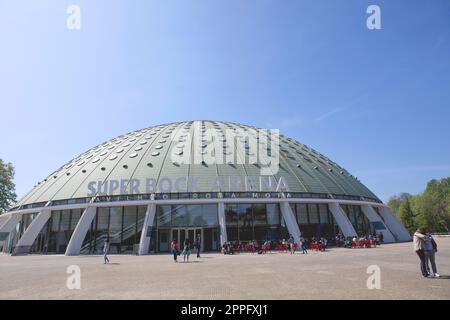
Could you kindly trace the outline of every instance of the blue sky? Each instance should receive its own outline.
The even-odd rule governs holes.
[[[238,122],[268,128],[273,128],[314,148],[334,160],[355,175],[383,200],[398,192],[418,193],[423,190],[428,179],[450,177],[450,0],[418,1],[313,0],[309,1],[226,0],[88,1],[0,0],[0,158],[15,164],[17,194],[22,196],[34,185],[67,161],[95,145],[124,133],[157,124],[182,120],[209,119]],[[81,7],[81,31],[66,29],[67,8],[71,3]],[[367,30],[367,8],[370,4],[380,5],[382,30]]]

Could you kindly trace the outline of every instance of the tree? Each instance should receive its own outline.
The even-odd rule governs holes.
[[[420,197],[417,208],[418,213],[424,216],[428,227],[437,232],[445,232],[449,233],[450,219],[450,178],[439,180],[432,180],[428,183],[424,193]]]
[[[391,197],[388,201],[388,205],[389,205],[393,213],[400,219],[399,212],[400,205],[407,199],[412,197],[412,195],[408,193],[400,193],[399,195],[395,195]]]
[[[415,219],[415,217],[411,204],[412,201],[411,198],[406,198],[401,204],[399,208],[398,215],[400,219],[400,220],[408,231],[412,234],[416,230],[417,226]]]
[[[450,178],[446,178],[439,180],[430,180],[424,192],[414,196],[404,193],[390,198],[388,204],[394,213],[410,232],[413,232],[416,227],[425,227],[435,232],[441,232],[450,233]]]
[[[0,214],[4,213],[16,200],[15,185],[13,181],[14,176],[15,172],[13,165],[10,163],[4,163],[2,159],[0,159]]]

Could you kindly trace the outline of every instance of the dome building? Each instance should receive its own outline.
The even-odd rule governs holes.
[[[383,232],[384,242],[409,241],[411,236],[385,205],[366,187],[346,170],[314,149],[275,132],[235,123],[212,121],[187,121],[155,126],[125,134],[96,146],[67,163],[38,183],[6,213],[0,216],[0,248],[5,252],[16,254],[100,254],[106,239],[110,244],[110,253],[142,255],[169,251],[171,241],[175,239],[180,242],[200,236],[203,251],[217,251],[222,243],[275,240],[285,239],[292,235],[297,242],[300,238],[325,237],[332,240],[337,233],[347,237]]]

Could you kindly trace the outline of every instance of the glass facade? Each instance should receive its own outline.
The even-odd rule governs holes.
[[[318,239],[322,237],[332,240],[334,239],[336,234],[339,233],[339,228],[330,212],[327,204],[317,204],[291,203],[291,208],[295,215],[302,235],[306,239],[310,239],[314,237]]]
[[[288,232],[281,214],[278,204],[227,204],[225,207],[226,225],[228,241],[237,242],[246,242],[254,240],[260,241],[273,240],[279,240],[288,237]]]
[[[151,237],[148,253],[170,252],[170,242],[175,239],[181,244],[187,237],[192,241],[197,235],[201,235],[203,251],[215,251],[219,249],[220,233],[217,204],[175,204],[171,205],[157,205],[153,225],[145,232]],[[82,244],[80,254],[101,254],[106,240],[110,242],[110,254],[131,254],[137,252],[146,212],[147,206],[115,206],[113,207],[98,207]],[[289,234],[278,203],[231,203],[224,206],[228,240],[232,242],[249,242],[255,240],[261,242],[268,240],[277,241],[288,238]],[[64,254],[75,229],[83,213],[83,209],[52,211],[49,219],[36,238],[30,251],[32,253]],[[308,239],[325,237],[332,242],[340,230],[327,204],[301,203],[289,203],[292,209],[303,237]],[[367,219],[358,205],[340,205],[359,236],[373,234],[375,228]],[[12,250],[38,213],[24,214],[6,242],[8,250]]]
[[[83,242],[80,254],[102,254],[104,244],[107,239],[109,240],[110,248],[109,252],[112,254],[130,254],[135,253],[139,244],[147,207],[145,206],[129,206],[125,207],[120,207],[98,208],[94,218]]]
[[[366,236],[369,234],[374,234],[374,229],[372,225],[362,211],[360,206],[356,205],[341,205],[341,207],[344,211],[359,236]]]
[[[219,225],[218,218],[218,209],[216,204],[203,204],[201,205],[163,205],[157,206],[157,210],[155,218],[154,225],[158,228],[187,227],[211,227]]]
[[[214,251],[219,249],[219,232],[218,209],[217,204],[201,204],[197,205],[161,205],[157,207],[155,218],[151,232],[151,240],[149,252],[170,252],[170,242],[174,240],[181,244],[185,239],[189,239],[191,243],[198,234],[201,238],[203,251]]]
[[[45,226],[43,228],[38,235],[33,244],[30,251],[31,253],[50,254],[64,254],[74,230],[82,214],[82,209],[74,209],[72,210],[64,210],[52,211],[51,215]]]
[[[29,214],[23,214],[22,217],[19,227],[18,234],[19,232],[19,239],[20,239],[26,230],[30,225],[34,219],[38,214],[39,213],[31,213]]]
[[[0,241],[0,251],[7,253],[12,253],[15,247],[26,230],[38,214],[39,213],[29,213],[27,214],[23,214],[20,220],[16,225],[14,229],[6,236],[5,240]]]

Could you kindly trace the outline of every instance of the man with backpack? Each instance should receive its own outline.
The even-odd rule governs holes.
[[[437,251],[437,245],[430,232],[427,232],[424,241],[425,249],[424,247],[425,260],[425,264],[430,278],[436,277],[440,277],[441,276],[437,273],[437,269],[435,261],[435,254]],[[431,264],[431,269],[430,267]]]

